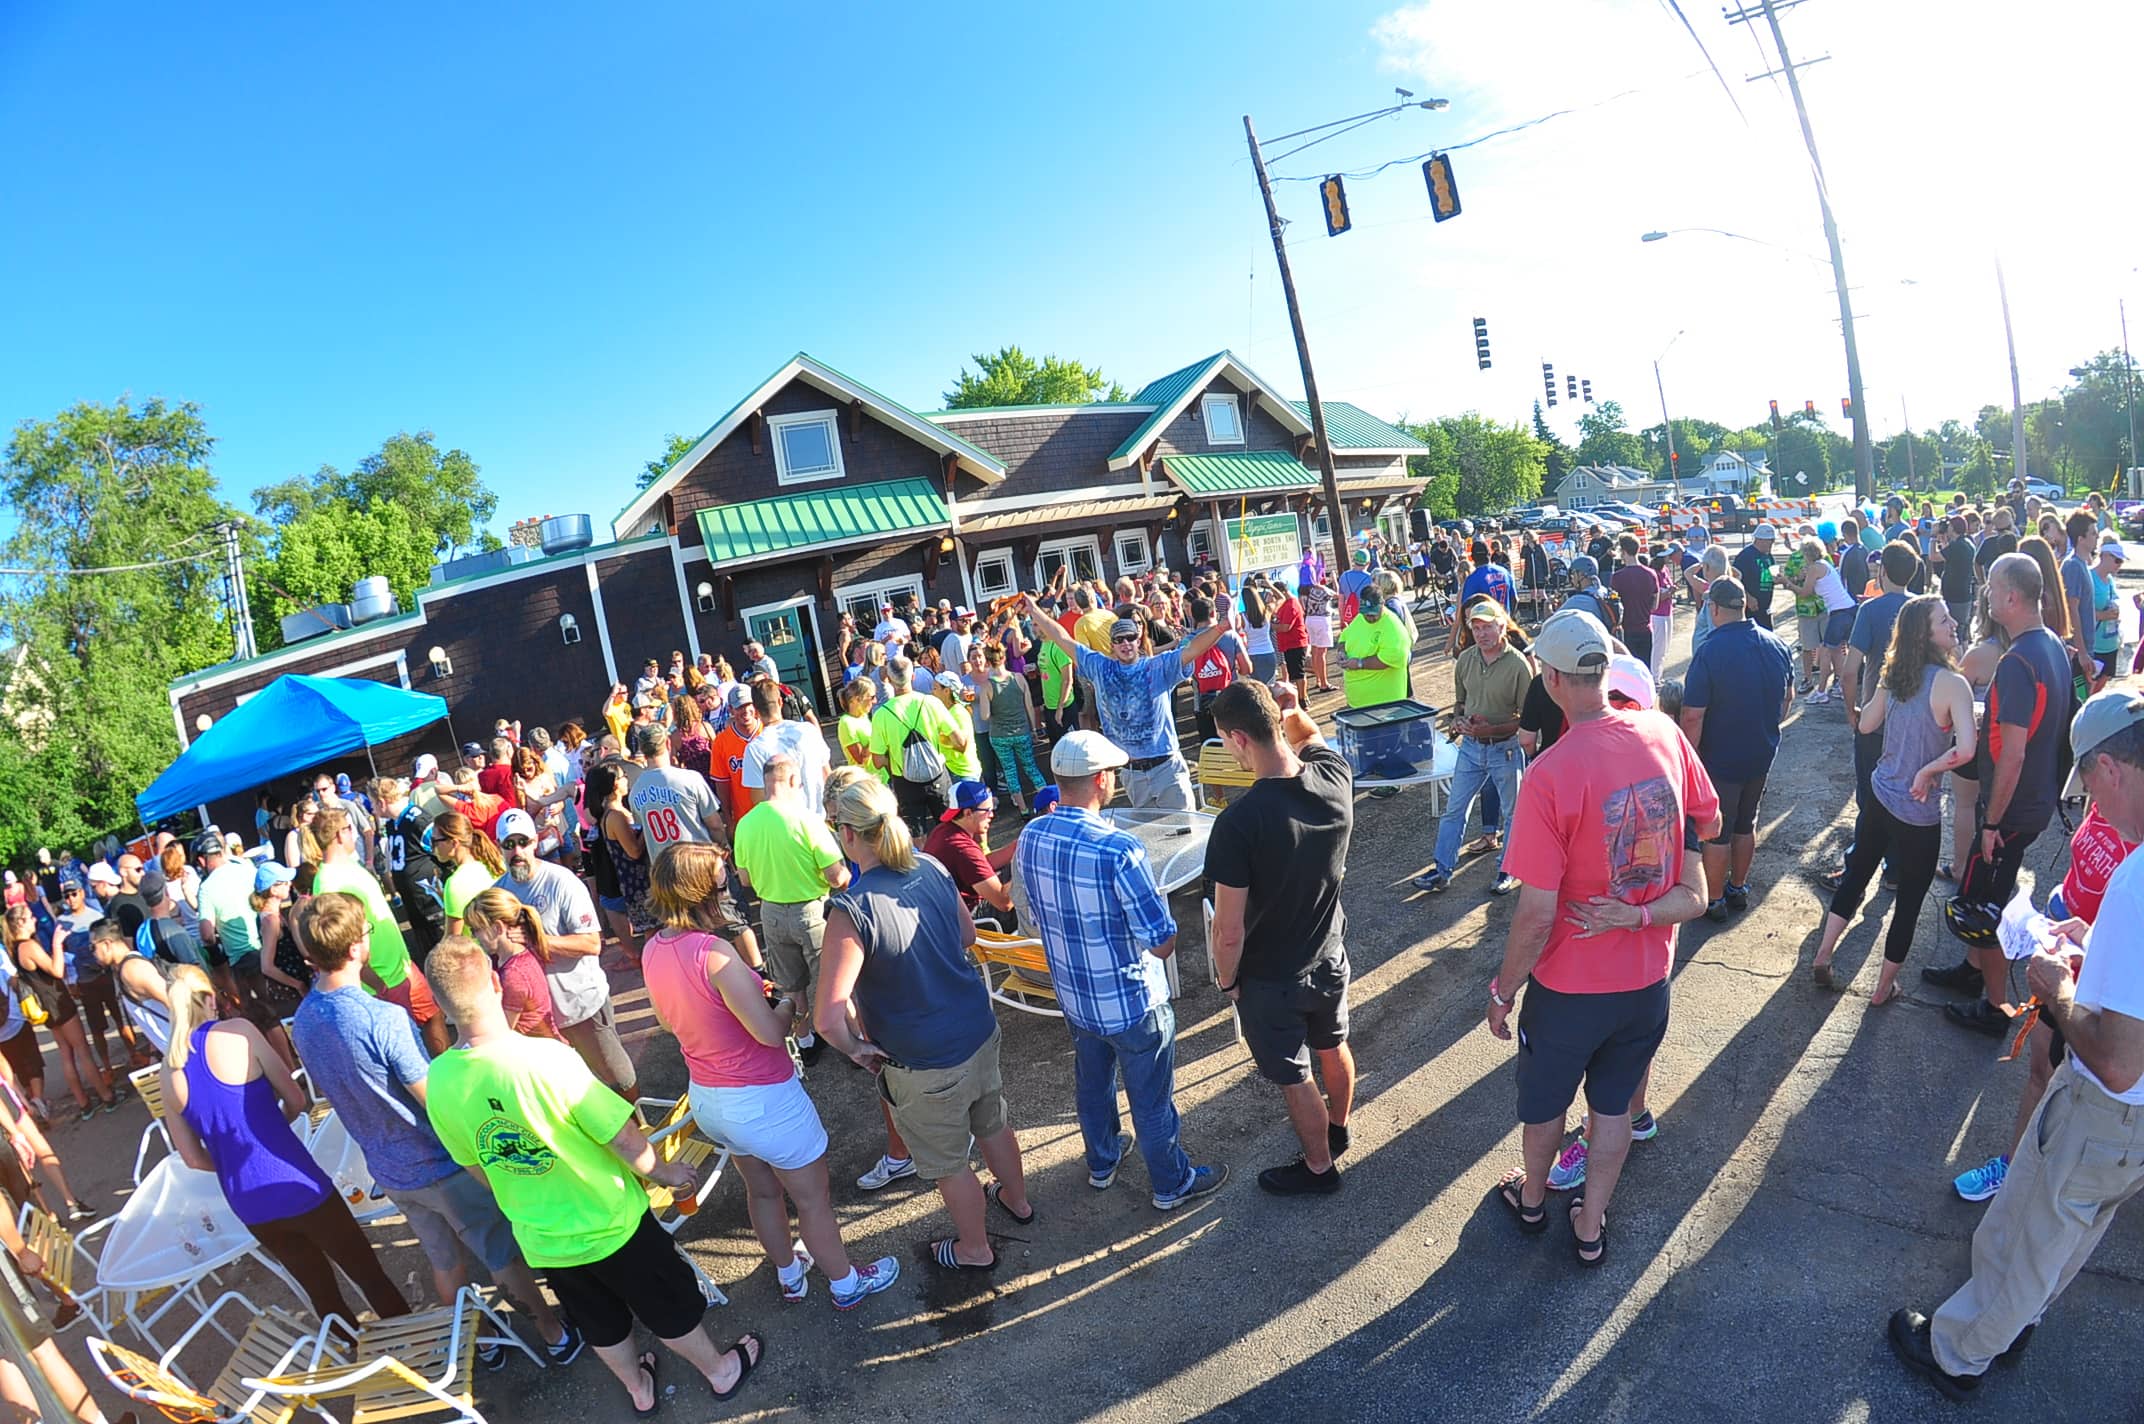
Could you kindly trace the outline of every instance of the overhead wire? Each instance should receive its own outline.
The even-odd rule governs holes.
[[[70,568],[0,567],[0,576],[53,577],[130,572],[197,562],[207,558],[222,557],[222,550],[204,550],[197,553],[181,557],[118,565],[83,568]]]

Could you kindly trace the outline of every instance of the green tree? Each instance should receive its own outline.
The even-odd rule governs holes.
[[[1911,488],[1930,490],[1945,487],[1942,446],[1933,433],[1921,434],[1903,432],[1891,439],[1879,443],[1880,458],[1893,486],[1900,489]]]
[[[1574,461],[1572,448],[1561,440],[1546,422],[1542,402],[1537,400],[1533,403],[1532,422],[1534,436],[1544,447],[1546,463],[1545,487],[1553,489],[1572,468]]]
[[[1628,431],[1624,413],[1619,402],[1604,399],[1591,411],[1580,417],[1580,438],[1576,453],[1577,463],[1584,465],[1615,465],[1642,468],[1647,462],[1646,448],[1639,438]]]
[[[497,511],[498,496],[484,484],[478,465],[460,449],[440,450],[432,432],[398,433],[346,474],[324,464],[312,477],[282,481],[254,492],[255,511],[283,528],[328,502],[362,506],[391,499],[409,511],[413,529],[429,539],[425,552],[440,557],[462,548],[487,546],[479,532]]]
[[[176,757],[178,746],[166,689],[175,677],[230,658],[234,640],[222,612],[220,559],[213,557],[219,542],[209,526],[239,515],[216,497],[209,462],[214,443],[195,405],[121,401],[108,405],[85,403],[17,428],[0,463],[0,495],[15,514],[15,528],[3,547],[7,563],[37,571],[0,586],[0,629],[23,653],[9,705],[40,732],[0,758],[0,798],[21,801],[20,787],[36,788],[0,820],[0,857],[135,824],[132,797]],[[110,573],[80,571],[140,563],[156,566]]]
[[[1473,412],[1439,421],[1450,448],[1457,479],[1453,499],[1457,514],[1503,513],[1538,498],[1546,472],[1546,451],[1541,441],[1530,431],[1519,425],[1506,426]]]
[[[264,648],[280,638],[280,618],[321,604],[346,601],[358,579],[373,575],[386,577],[404,612],[413,607],[415,593],[428,584],[434,558],[408,509],[395,500],[378,500],[364,506],[323,503],[277,532],[275,553],[254,581],[250,600],[256,616],[256,632]],[[264,636],[273,628],[275,640]]]
[[[1996,468],[1990,443],[1976,434],[1968,434],[1959,441],[1958,457],[1961,461],[1957,471],[1958,487],[1969,496],[1986,497],[1993,494],[1996,480]]]
[[[1773,471],[1775,491],[1801,493],[1803,487],[1793,480],[1798,473],[1809,476],[1809,491],[1816,492],[1831,490],[1840,482],[1842,468],[1850,479],[1851,461],[1850,446],[1846,464],[1842,467],[1834,463],[1834,446],[1836,439],[1825,426],[1822,417],[1799,411],[1787,419],[1782,429],[1773,436],[1772,446],[1776,459]]]
[[[1397,424],[1428,447],[1425,453],[1408,457],[1409,475],[1424,482],[1416,504],[1430,511],[1434,520],[1454,519],[1458,514],[1459,467],[1452,443],[1443,425],[1436,423],[1410,423],[1403,417]]]
[[[2135,381],[2134,369],[2120,350],[2101,352],[2070,371],[2074,383],[2062,391],[2063,421],[2067,442],[2081,477],[2078,487],[2104,490],[2119,482],[2120,471],[2137,463],[2130,436],[2129,385]]]
[[[995,353],[974,355],[975,372],[963,367],[956,377],[954,388],[943,395],[947,409],[1039,404],[1082,404],[1097,400],[1122,401],[1127,397],[1122,385],[1107,381],[1100,370],[1048,354],[1039,363],[1016,346],[1005,346]]]
[[[658,456],[648,461],[636,477],[636,489],[644,491],[664,474],[698,443],[696,439],[673,433],[666,437],[664,449]]]

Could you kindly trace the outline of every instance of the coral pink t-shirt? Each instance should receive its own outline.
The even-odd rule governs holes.
[[[561,1038],[556,1023],[550,991],[543,964],[531,950],[523,949],[507,958],[498,968],[501,984],[503,1005],[514,1031],[532,1037]]]
[[[2105,892],[2115,870],[2135,847],[2135,843],[2126,842],[2094,803],[2074,834],[2071,843],[2071,864],[2061,887],[2062,900],[2067,913],[2091,923],[2096,920]]]
[[[646,989],[663,1022],[672,1028],[688,1066],[689,1080],[697,1086],[723,1088],[781,1084],[795,1076],[795,1068],[784,1045],[762,1045],[741,1022],[709,981],[707,959],[718,941],[706,932],[665,930],[647,942],[641,966]]]
[[[1609,896],[1637,906],[1656,900],[1677,884],[1683,871],[1685,817],[1707,822],[1718,810],[1718,796],[1695,751],[1672,720],[1654,711],[1613,712],[1572,726],[1523,773],[1504,868],[1530,887],[1556,890],[1562,903]],[[1532,977],[1556,992],[1586,994],[1624,992],[1648,987],[1666,978],[1672,959],[1673,926],[1634,928],[1582,939],[1561,906]]]

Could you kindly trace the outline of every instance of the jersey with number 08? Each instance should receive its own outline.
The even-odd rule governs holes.
[[[662,848],[682,842],[720,843],[713,828],[722,825],[719,804],[706,779],[697,772],[673,766],[644,770],[627,798],[647,842],[650,862]]]

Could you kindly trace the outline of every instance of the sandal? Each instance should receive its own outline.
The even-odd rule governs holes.
[[[719,1401],[726,1401],[734,1397],[742,1388],[764,1354],[764,1340],[755,1332],[745,1332],[721,1353],[735,1355],[739,1363],[738,1379],[726,1390],[715,1390],[714,1397]],[[752,1348],[746,1349],[748,1340]]]
[[[1572,1225],[1575,1255],[1580,1265],[1587,1268],[1596,1268],[1605,1263],[1607,1251],[1607,1224],[1604,1214],[1601,1224],[1599,1234],[1590,1242],[1577,1236],[1577,1219],[1583,1204],[1583,1194],[1573,1196],[1569,1210]],[[1588,1255],[1589,1249],[1594,1254]]]
[[[651,1351],[642,1353],[636,1362],[641,1371],[647,1375],[650,1384],[651,1404],[644,1409],[634,1405],[635,1415],[645,1417],[657,1413],[662,1403],[658,1374],[659,1358]]]
[[[990,1203],[998,1207],[1008,1217],[1015,1222],[1024,1226],[1033,1224],[1036,1219],[1036,1211],[1031,1204],[1028,1213],[1024,1217],[1016,1214],[1005,1203],[1002,1196],[1003,1183],[994,1181],[986,1189],[986,1196]]]
[[[1940,863],[1936,872],[1938,879],[1948,883],[1956,883],[1957,877],[1953,865],[1948,861]]]
[[[957,1257],[955,1239],[947,1238],[932,1242],[929,1249],[930,1257],[937,1265],[948,1270],[986,1272],[993,1270],[997,1263],[994,1255],[992,1261],[984,1264],[975,1264],[962,1261]]]
[[[1522,1234],[1537,1235],[1546,1231],[1548,1225],[1546,1198],[1536,1207],[1528,1208],[1523,1204],[1522,1195],[1525,1173],[1524,1168],[1514,1168],[1507,1172],[1497,1185],[1496,1194],[1515,1219]]]
[[[1870,1007],[1878,1007],[1893,1001],[1900,997],[1901,992],[1898,983],[1894,980],[1887,992],[1879,986],[1878,990],[1872,992],[1869,1001]]]

